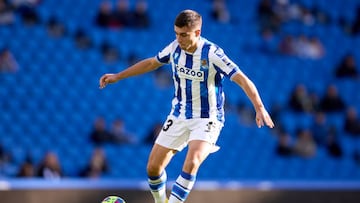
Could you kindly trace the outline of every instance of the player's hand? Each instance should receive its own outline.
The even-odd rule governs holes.
[[[109,84],[114,83],[118,81],[116,74],[105,74],[100,78],[99,83],[100,90],[101,89],[105,88],[107,84]]]
[[[265,125],[271,128],[275,127],[274,126],[274,124],[270,116],[266,110],[267,109],[262,108],[257,111],[256,112],[256,123],[259,128],[260,128]]]

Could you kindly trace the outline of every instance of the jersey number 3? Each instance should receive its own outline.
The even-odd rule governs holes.
[[[168,119],[166,123],[163,127],[163,131],[167,131],[172,124],[173,124],[173,120],[169,119],[169,121]]]

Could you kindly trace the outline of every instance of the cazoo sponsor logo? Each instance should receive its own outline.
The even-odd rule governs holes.
[[[199,81],[204,81],[204,72],[199,70],[195,70],[184,67],[183,67],[176,65],[176,69],[179,76],[187,79]]]

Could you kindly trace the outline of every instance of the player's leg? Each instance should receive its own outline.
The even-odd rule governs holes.
[[[203,161],[205,160],[211,151],[213,147],[214,146],[206,141],[200,140],[194,140],[189,142],[189,147],[185,160],[183,167],[183,171],[190,174],[195,175]]]
[[[182,172],[177,179],[172,189],[169,200],[169,203],[181,203],[185,201],[188,195],[192,189],[195,182],[197,172],[199,168],[202,163],[210,153],[214,145],[206,141],[200,140],[193,140],[189,142],[189,147],[183,167]]]
[[[165,169],[168,164],[175,153],[182,150],[187,144],[189,136],[189,131],[185,120],[176,118],[170,115],[165,122],[163,127],[156,140],[153,148],[149,158],[147,169],[149,177],[149,182],[152,192],[154,198],[157,203],[163,203],[166,199],[166,176]]]
[[[166,194],[166,182],[167,178],[165,169],[168,164],[173,156],[176,152],[177,151],[158,145],[160,144],[154,144],[154,145],[150,154],[147,166],[148,181],[150,188],[152,194],[155,201],[155,203],[165,203],[167,197]]]
[[[223,123],[213,119],[196,119],[194,120],[188,120],[187,126],[190,131],[189,136],[188,150],[183,167],[183,171],[182,172],[177,179],[172,189],[171,194],[169,199],[169,203],[180,203],[185,201],[193,186],[194,185],[197,172],[200,166],[210,153],[217,151],[219,147],[215,145],[223,125]]]

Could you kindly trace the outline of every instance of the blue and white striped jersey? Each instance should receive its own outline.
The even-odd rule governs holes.
[[[181,49],[176,39],[160,52],[156,57],[159,62],[166,64],[171,62],[175,89],[174,97],[172,101],[172,107],[171,114],[176,117],[188,119],[195,118],[217,118],[219,121],[224,122],[224,99],[223,84],[222,84],[224,76],[231,78],[236,72],[240,71],[239,67],[226,56],[222,49],[204,38],[200,38],[197,49],[194,53],[188,53]]]

